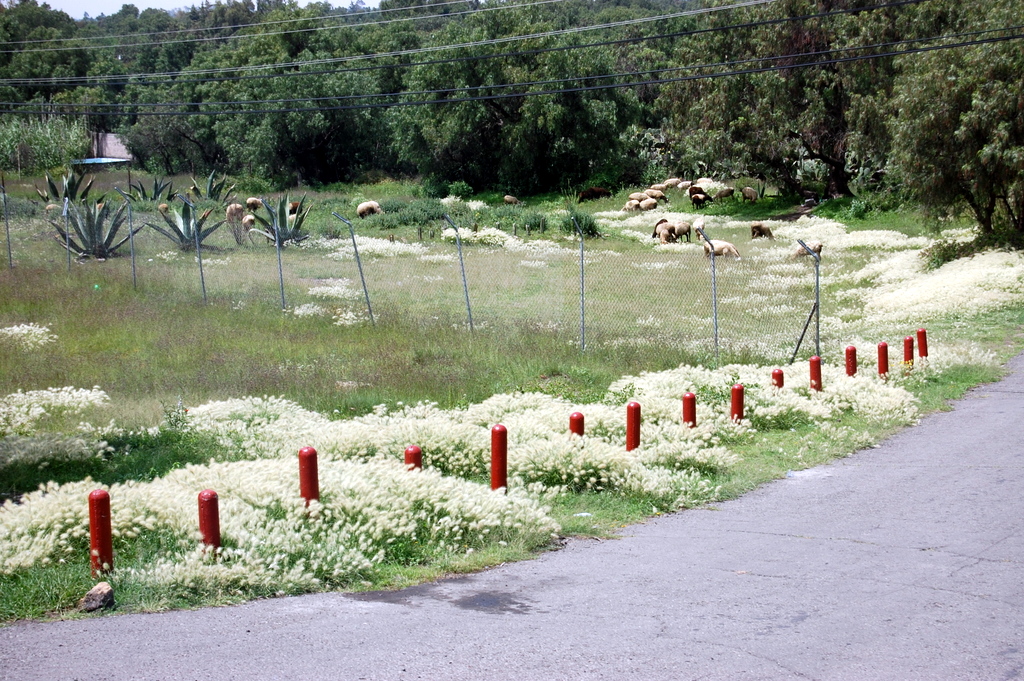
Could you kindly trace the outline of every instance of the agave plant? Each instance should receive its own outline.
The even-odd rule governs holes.
[[[186,202],[179,211],[169,209],[161,214],[168,227],[166,228],[150,223],[146,223],[155,230],[170,239],[182,250],[195,250],[197,237],[200,244],[211,234],[224,224],[224,220],[219,221],[209,227],[203,226],[214,209],[208,209],[200,215]]]
[[[85,180],[85,176],[78,177],[73,173],[69,173],[61,178],[60,186],[47,172],[46,177],[47,188],[41,191],[37,186],[36,191],[43,201],[47,202],[67,199],[71,204],[80,200],[86,200],[94,179]]]
[[[290,202],[287,196],[281,198],[276,208],[264,199],[263,204],[269,215],[269,220],[257,214],[253,216],[263,225],[264,229],[254,228],[250,230],[250,235],[255,232],[262,235],[272,242],[283,246],[290,242],[297,243],[307,239],[310,235],[301,233],[303,223],[311,207],[304,207],[305,195],[298,202]]]
[[[70,229],[66,231],[64,225],[55,220],[49,220],[58,233],[54,236],[63,248],[69,249],[80,257],[93,257],[97,259],[105,259],[115,256],[118,249],[143,227],[138,227],[130,234],[117,241],[117,235],[126,218],[126,203],[122,203],[114,210],[109,202],[90,203],[84,200],[77,204],[69,202],[67,218]]]
[[[227,176],[222,177],[219,181],[215,179],[216,171],[213,171],[206,180],[205,187],[201,187],[195,177],[192,177],[192,185],[189,191],[197,200],[205,200],[222,201],[227,202],[236,185],[226,187],[228,180]]]
[[[144,201],[170,200],[174,194],[173,186],[171,181],[166,181],[162,178],[153,178],[153,184],[152,191],[148,192],[146,187],[141,180],[137,183],[131,183],[130,188],[133,198]]]

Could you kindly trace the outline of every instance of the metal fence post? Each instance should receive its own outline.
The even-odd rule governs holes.
[[[5,186],[5,182],[0,182],[0,192],[2,192],[6,240],[9,264],[9,269],[13,269],[13,259],[9,225],[8,204],[8,200]]]
[[[204,305],[207,304],[207,295],[201,255],[201,250],[198,225],[195,214],[195,206],[183,195],[179,193],[175,195],[190,207],[190,220],[195,242],[200,278],[203,299]]]
[[[354,228],[351,222],[336,212],[332,212],[332,215],[343,222],[349,227],[354,253],[365,298],[369,317],[372,325],[376,325],[371,305],[367,286],[365,280],[354,232]],[[422,241],[422,230],[420,233],[420,241]]]
[[[720,364],[719,335],[717,300],[716,261],[714,246],[709,248],[712,291],[713,336],[716,368]],[[698,226],[697,230],[706,243],[711,247],[711,241],[702,228]]]
[[[444,218],[453,228],[455,232],[463,285],[469,326],[471,333],[474,329],[473,321],[471,311],[470,301],[464,263],[461,240],[459,233],[459,228],[451,219],[447,214],[444,214]]]
[[[129,196],[119,188],[115,186],[115,191],[119,193],[125,200],[128,211],[130,251],[133,289],[137,289],[136,260],[134,241],[133,216],[133,210],[131,200]]]
[[[816,350],[815,355],[821,357],[820,348],[820,255],[807,246],[803,240],[797,239],[800,246],[810,255],[814,258],[815,264],[815,301],[811,311],[800,335],[790,361],[790,365],[794,362],[810,322],[813,317],[815,320],[816,326],[815,330],[816,342]]]
[[[66,243],[67,259],[67,267],[69,273],[71,269],[71,248],[70,235],[68,231],[69,227],[69,220],[68,216],[69,204],[69,200],[65,195],[63,203],[63,210],[62,215],[64,219],[64,227],[65,229],[64,234]]]
[[[580,278],[580,347],[582,353],[586,348],[585,337],[585,288],[584,265],[584,235],[574,215],[572,221],[579,236],[580,240],[580,254],[579,258]]]
[[[274,233],[279,275],[279,284],[282,310],[287,310],[284,287],[283,270],[281,250],[282,250],[281,236],[281,226],[279,223],[279,216],[274,210],[266,199],[260,199],[266,208],[271,217],[271,227]]]

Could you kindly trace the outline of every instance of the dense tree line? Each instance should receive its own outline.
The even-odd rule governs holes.
[[[645,183],[669,174],[753,177],[794,192],[811,188],[830,197],[883,188],[915,193],[937,214],[970,211],[988,235],[1024,234],[1024,43],[1017,38],[1022,15],[1016,0],[992,0],[984,10],[951,0],[775,0],[751,4],[719,0],[716,12],[684,0],[584,0],[436,3],[413,0],[385,0],[377,10],[357,3],[341,10],[324,3],[299,8],[289,0],[208,2],[173,14],[126,5],[116,14],[78,21],[31,0],[0,5],[0,98],[7,120],[73,119],[96,131],[120,132],[145,166],[156,173],[219,171],[263,177],[273,185],[330,183],[398,173],[422,176],[428,189],[461,180],[474,188],[523,193]]]

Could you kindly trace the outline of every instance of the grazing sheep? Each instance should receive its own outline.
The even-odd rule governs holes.
[[[750,223],[751,235],[751,239],[764,238],[774,240],[773,234],[770,228],[762,222],[758,221],[754,221]]]
[[[294,215],[298,212],[301,201],[293,201],[289,203],[289,216]]]
[[[696,193],[698,194],[691,195],[690,199],[695,209],[702,210],[706,203],[714,202],[714,199],[702,193]]]
[[[510,195],[505,195],[503,199],[505,205],[521,205],[521,201],[514,196]]]
[[[229,223],[240,223],[245,212],[245,208],[242,204],[232,203],[227,206],[225,212],[226,221]]]
[[[246,199],[246,208],[251,212],[255,212],[264,206],[261,199],[254,197],[250,197]]]
[[[687,243],[691,242],[691,235],[692,227],[690,222],[684,221],[680,221],[673,224],[673,232],[677,240],[678,240],[685,236]]]
[[[701,185],[710,184],[714,183],[714,180],[709,178],[699,178],[699,179],[695,181],[695,184]]]
[[[649,197],[658,200],[665,200],[667,203],[667,198],[662,190],[651,188],[644,191],[644,193]]]
[[[663,184],[667,187],[677,187],[682,180],[678,178],[670,178],[665,180],[662,184]]]
[[[381,214],[383,212],[378,202],[370,200],[359,204],[357,208],[357,215],[361,218],[365,218],[369,215],[374,214]]]
[[[642,192],[634,192],[627,197],[631,200],[634,200],[639,202],[651,197],[649,197],[646,193]]]
[[[660,183],[656,184],[651,184],[650,189],[658,191],[663,192],[666,190],[667,185],[663,183]]]
[[[820,241],[805,241],[806,244],[809,249],[815,253],[820,255],[823,245]],[[793,258],[809,255],[806,249],[797,243],[796,249],[793,254]]]
[[[55,204],[47,204],[44,209],[47,214],[48,214],[58,209],[58,206]]]
[[[652,238],[658,238],[661,244],[672,243],[676,241],[673,226],[674,225],[667,220],[663,218],[657,222],[652,233]]]
[[[735,190],[733,187],[727,187],[720,190],[714,197],[715,201],[734,196]]]
[[[582,203],[582,202],[604,198],[608,198],[612,195],[610,191],[601,187],[591,187],[579,193],[578,198],[578,202]]]
[[[652,210],[658,206],[657,200],[652,198],[647,198],[639,203],[639,208],[645,211]]]
[[[687,190],[693,185],[692,181],[687,180],[683,180],[678,183],[677,187],[680,191]]]
[[[640,202],[632,199],[625,204],[621,210],[624,212],[632,212],[640,210]]]
[[[742,199],[745,201],[749,200],[752,203],[756,203],[758,196],[758,192],[751,187],[747,186],[742,189]]]
[[[693,195],[698,194],[705,194],[705,192],[701,186],[697,184],[691,184],[687,189],[688,195],[692,197]]]
[[[709,242],[707,241],[703,242],[703,245],[706,257],[710,257],[713,249],[715,256],[721,256],[730,255],[739,260],[740,256],[736,248],[732,243],[714,239]]]
[[[251,214],[246,214],[242,219],[242,224],[247,230],[255,228],[256,222],[255,216]]]
[[[158,207],[158,211],[163,214],[167,214],[169,210],[169,207],[167,203],[161,203]]]

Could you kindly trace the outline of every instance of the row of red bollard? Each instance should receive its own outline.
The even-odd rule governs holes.
[[[877,347],[878,355],[877,371],[879,376],[886,377],[889,373],[889,358],[888,343],[880,342]],[[903,365],[906,370],[914,366],[915,344],[915,338],[911,336],[906,336],[903,341]],[[857,374],[857,349],[853,346],[848,346],[845,351],[845,360],[846,374],[851,377]],[[922,359],[928,358],[927,330],[923,328],[916,331],[917,349],[917,356]]]

